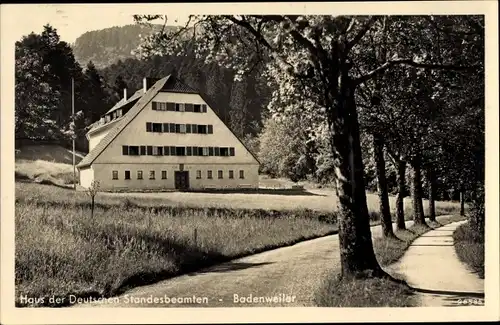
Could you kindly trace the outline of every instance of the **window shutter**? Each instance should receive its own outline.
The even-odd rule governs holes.
[[[231,147],[229,148],[230,156],[235,156],[235,148],[234,147]]]
[[[175,124],[173,123],[169,123],[169,132],[174,133],[175,133]]]
[[[126,145],[122,146],[122,154],[124,155],[128,155],[128,146],[124,146]]]
[[[146,155],[146,146],[140,146],[140,154],[142,155]]]
[[[219,147],[215,147],[215,156],[220,156],[220,148]]]
[[[147,146],[147,155],[153,155],[153,147],[151,146]]]
[[[163,131],[164,133],[168,133],[169,131],[169,124],[167,123],[163,123]]]
[[[213,134],[213,125],[207,125],[208,133],[209,134]]]
[[[147,122],[146,125],[146,131],[148,132],[152,132],[152,124],[151,122]]]
[[[174,146],[170,146],[170,154],[171,156],[175,156],[176,154],[176,147]]]
[[[208,105],[204,104],[202,106],[202,112],[205,113],[207,112],[207,106]]]
[[[154,102],[153,100],[152,104],[152,108],[153,110],[157,110],[157,102]]]
[[[187,103],[185,105],[185,111],[189,112],[193,112],[193,104]]]
[[[175,103],[169,102],[167,102],[167,111],[175,111],[176,106]]]
[[[191,133],[191,124],[186,124],[186,133]]]
[[[214,156],[214,148],[213,147],[209,147],[209,156]]]
[[[157,148],[157,152],[159,156],[162,156],[163,154],[163,146],[158,146]]]
[[[197,132],[197,125],[196,124],[192,124],[191,127],[192,133],[196,134]]]
[[[188,156],[192,156],[192,147],[188,146],[186,149],[186,155]]]
[[[164,147],[163,151],[164,155],[169,156],[170,154],[169,146],[164,146]]]
[[[180,133],[180,124],[175,124],[175,133]]]

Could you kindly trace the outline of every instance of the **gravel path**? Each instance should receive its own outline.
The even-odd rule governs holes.
[[[338,235],[329,236],[303,242],[290,246],[269,251],[224,263],[199,271],[170,279],[154,284],[135,288],[116,298],[112,301],[75,305],[75,307],[169,307],[211,307],[290,306],[314,306],[314,294],[322,284],[323,279],[328,275],[340,271],[340,263]],[[201,303],[196,304],[188,303],[173,303],[172,298],[179,298],[202,299]],[[381,226],[375,226],[371,228],[373,238],[382,236]],[[242,303],[234,301],[235,294],[239,297],[251,297],[252,303]],[[413,222],[408,220],[407,227],[411,226]],[[169,304],[167,298],[171,299]],[[270,301],[265,299],[274,299]]]
[[[472,273],[465,264],[460,261],[455,251],[452,235],[455,229],[466,221],[462,221],[449,224],[428,232],[415,240],[400,260],[389,267],[390,271],[403,275],[408,284],[415,288],[419,289],[424,292],[417,292],[420,306],[448,306],[471,305],[484,305],[484,280],[479,278],[476,274]]]

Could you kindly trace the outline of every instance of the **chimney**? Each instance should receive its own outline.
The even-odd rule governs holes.
[[[143,82],[143,89],[144,93],[154,85],[160,79],[156,78],[144,77]]]
[[[123,92],[124,101],[127,101],[127,88],[125,88],[124,87]]]
[[[145,94],[148,88],[147,79],[145,76],[143,79],[143,91]]]

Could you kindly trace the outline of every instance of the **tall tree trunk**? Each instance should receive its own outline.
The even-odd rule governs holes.
[[[420,158],[418,154],[412,162],[413,172],[412,193],[413,199],[414,219],[414,223],[417,224],[426,225],[425,220],[423,209],[422,195],[421,172],[421,167]]]
[[[436,182],[433,168],[434,167],[430,166],[427,169],[428,183],[428,187],[429,211],[429,220],[432,221],[436,221],[435,203],[436,189]]]
[[[384,154],[384,144],[382,136],[378,134],[374,134],[373,138],[374,154],[376,165],[377,180],[378,188],[379,200],[380,212],[382,216],[382,223],[383,235],[386,237],[394,237],[394,234],[392,224],[392,218],[390,212],[389,199],[386,176],[386,172]]]
[[[396,201],[397,226],[397,229],[401,230],[406,229],[405,222],[404,203],[406,179],[406,161],[402,160],[397,160],[398,178],[398,191]]]
[[[338,85],[334,85],[333,89],[328,92],[328,100],[333,104],[329,107],[328,114],[329,129],[331,136],[331,144],[335,167],[335,182],[338,201],[340,254],[341,260],[341,274],[343,278],[348,278],[362,276],[387,276],[378,263],[374,253],[371,235],[365,189],[358,120],[354,96],[355,87],[351,83],[345,71]]]
[[[465,188],[462,182],[460,185],[460,214],[461,216],[465,216]]]

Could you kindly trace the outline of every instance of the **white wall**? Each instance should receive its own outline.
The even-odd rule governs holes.
[[[200,163],[253,164],[258,165],[258,163],[235,136],[220,120],[207,104],[207,113],[159,111],[153,111],[151,101],[143,110],[115,139],[97,159],[94,163],[174,163],[195,164]],[[218,156],[134,156],[122,155],[122,145],[183,146],[197,146],[201,147],[214,146],[235,148],[235,156],[224,157]],[[213,124],[213,134],[191,134],[146,132],[146,122],[164,123],[195,124]],[[184,102],[196,104],[206,104],[200,96],[196,94],[168,93],[158,93],[154,101]]]
[[[157,189],[164,188],[174,189],[174,171],[179,169],[179,164],[184,164],[184,170],[189,171],[190,188],[202,188],[209,185],[219,188],[236,188],[242,185],[257,188],[259,183],[258,176],[258,162],[208,106],[207,113],[159,111],[153,111],[151,101],[124,129],[97,158],[93,164],[95,178],[101,181],[101,187],[138,189],[145,188]],[[181,146],[192,146],[205,147],[214,146],[235,148],[235,156],[149,156],[145,155],[131,156],[122,154],[122,145]],[[213,134],[191,134],[146,132],[146,122],[162,123],[195,124],[213,124]],[[159,93],[153,101],[206,104],[200,96],[196,94]],[[124,180],[124,170],[131,170],[131,180]],[[119,174],[119,180],[112,180],[112,170],[117,170]],[[149,180],[149,170],[155,170],[156,180]],[[161,180],[161,170],[167,170],[168,180]],[[217,179],[217,170],[224,170],[224,179]],[[143,180],[137,180],[137,170],[143,170]],[[245,170],[245,179],[239,179],[239,169]],[[209,169],[213,171],[213,179],[209,180],[206,176]],[[202,179],[196,179],[196,170],[202,170]],[[234,170],[234,179],[228,179],[228,170]]]
[[[79,170],[80,184],[81,186],[86,188],[90,187],[92,180],[93,182],[94,176],[94,172],[92,166],[90,167],[84,168]]]
[[[95,173],[95,178],[99,180],[101,189],[175,189],[175,183],[174,172],[180,169],[178,164],[163,164],[159,163],[143,164],[93,164],[92,166]],[[258,188],[258,166],[251,164],[186,164],[184,170],[189,172],[189,184],[191,189],[216,188],[233,188],[247,187]],[[137,170],[143,171],[143,180],[137,179]],[[155,179],[150,181],[149,176],[151,170],[155,170]],[[212,170],[213,179],[207,179],[207,170]],[[113,171],[118,171],[118,180],[112,180]],[[130,170],[130,180],[125,180],[125,171]],[[223,179],[218,179],[218,170],[223,170]],[[229,170],[234,170],[234,179],[229,179]],[[162,179],[162,170],[167,171],[167,179]],[[244,179],[239,178],[239,170],[244,170]],[[201,170],[201,179],[197,179],[197,170]]]

